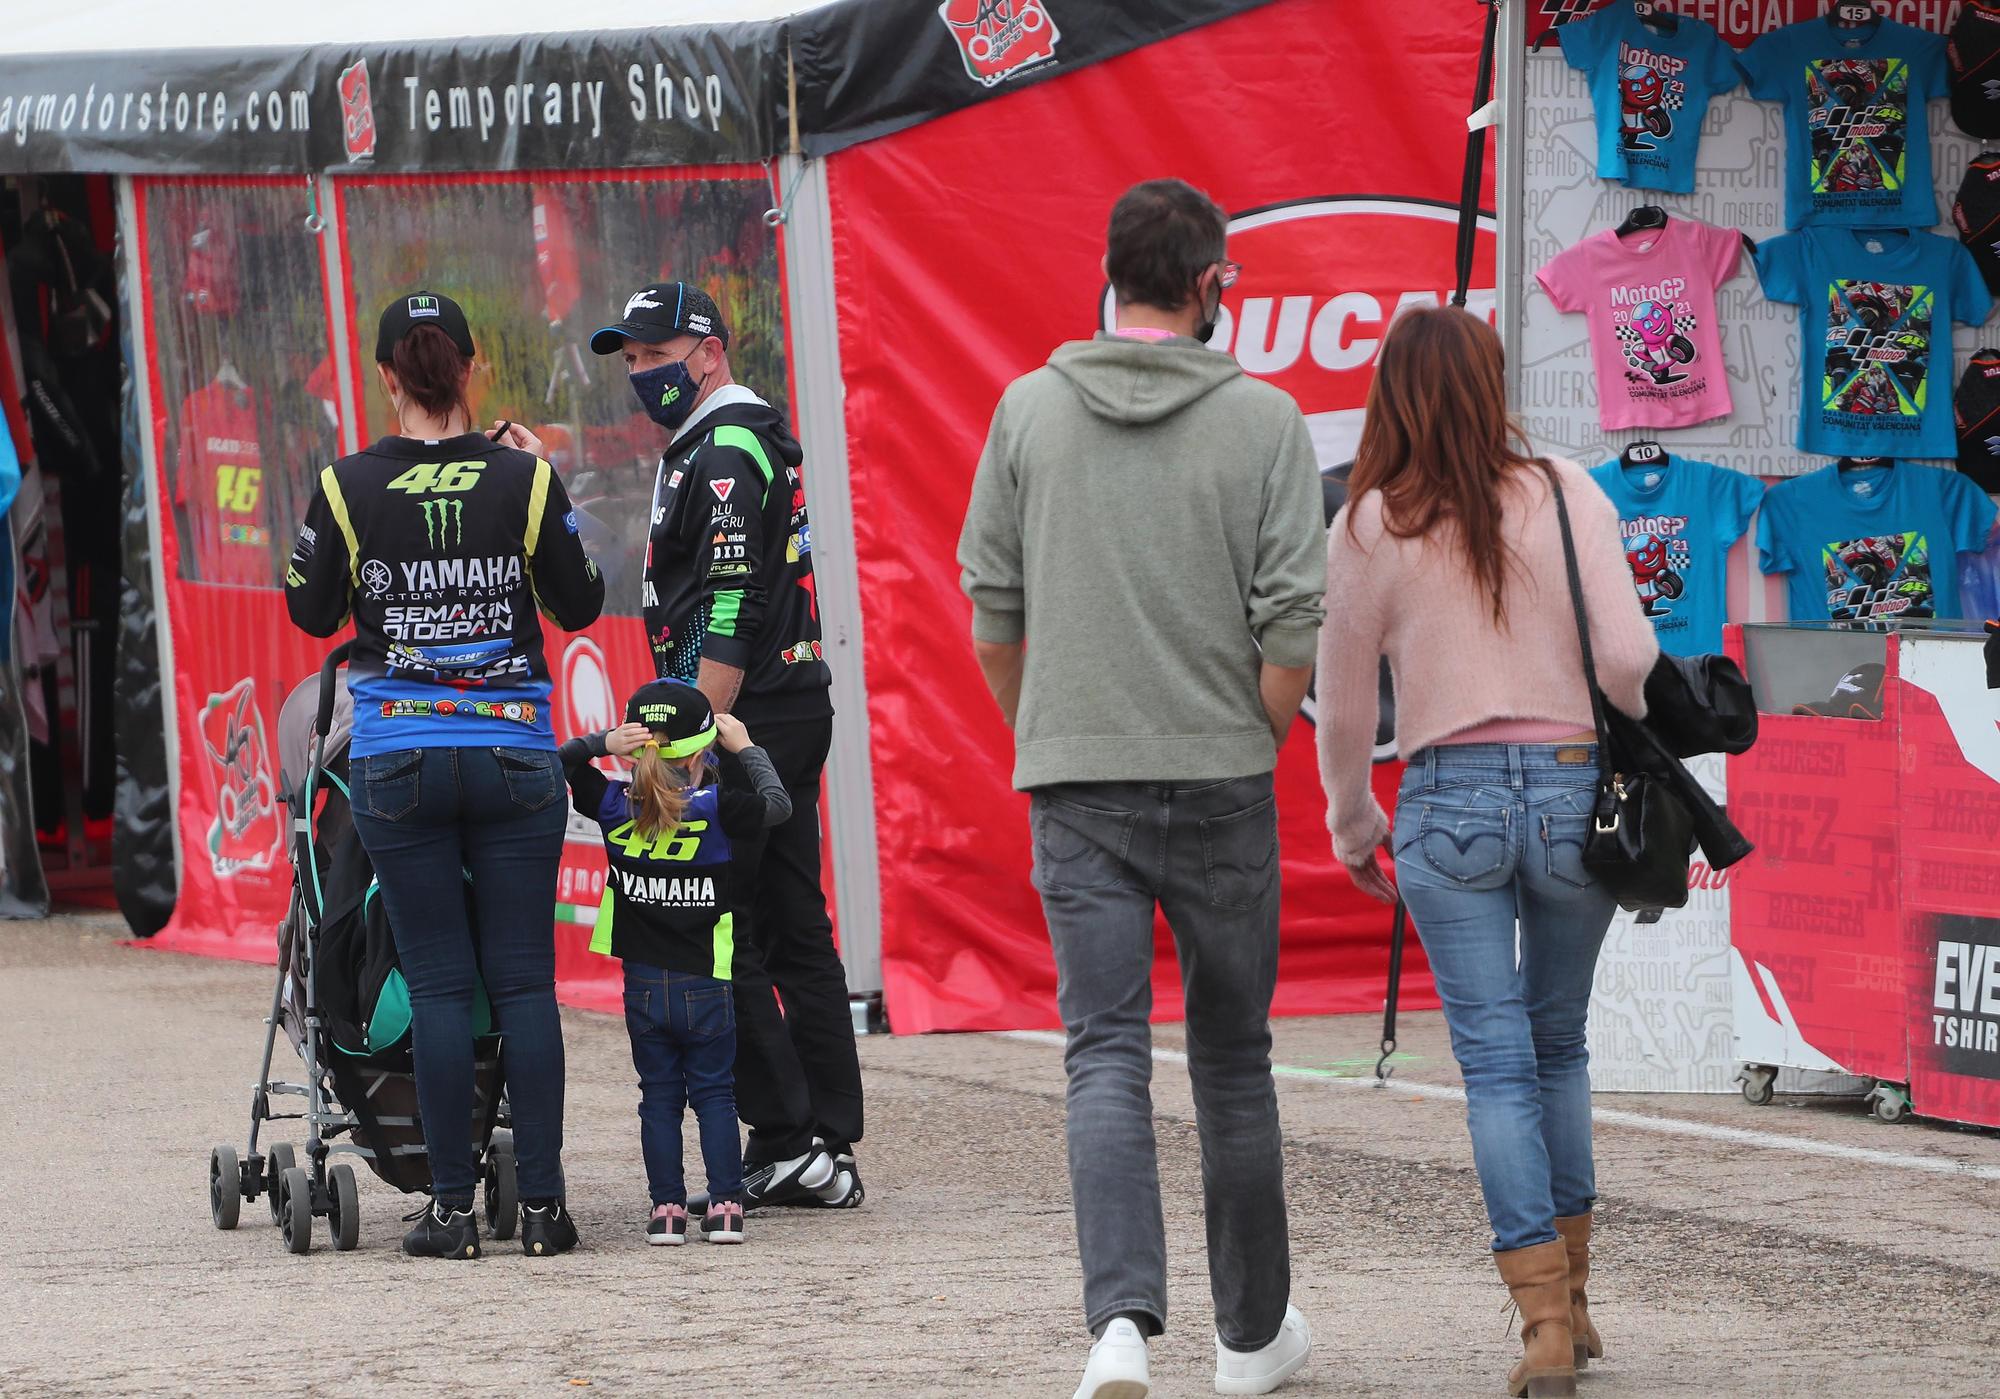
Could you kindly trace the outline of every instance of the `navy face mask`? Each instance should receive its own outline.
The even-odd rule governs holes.
[[[701,388],[684,362],[679,360],[630,374],[630,381],[642,408],[652,420],[671,431],[679,428],[691,414]]]

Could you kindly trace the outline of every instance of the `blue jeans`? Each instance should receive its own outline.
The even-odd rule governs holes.
[[[639,1110],[642,1149],[653,1205],[685,1204],[687,1196],[683,1166],[682,1118],[684,1108],[691,1103],[696,1114],[711,1200],[739,1199],[743,1189],[743,1169],[733,1088],[733,1068],[736,1050],[733,993],[729,983],[707,976],[663,969],[627,959],[624,964],[626,1024],[642,1094]]]
[[[1598,773],[1595,746],[1483,744],[1429,748],[1413,757],[1402,785],[1392,838],[1398,881],[1433,971],[1468,1096],[1468,1123],[1497,1252],[1555,1240],[1554,1219],[1588,1212],[1595,1198],[1585,1024],[1596,962],[1616,902],[1581,866]]]
[[[1221,781],[1184,783],[1092,782],[1043,787],[1032,792],[1034,870],[1058,971],[1058,1007],[1066,1028],[1067,1144],[1087,1325],[1095,1333],[1121,1312],[1136,1315],[1149,1335],[1163,1331],[1167,1315],[1167,1252],[1150,1090],[1152,982],[1156,914],[1164,913],[1175,941],[1185,998],[1187,1060],[1199,1140],[1209,1273],[1217,1334],[1233,1349],[1258,1350],[1276,1337],[1284,1319],[1290,1285],[1282,1137],[1271,1064],[1270,1009],[1278,967],[1280,882],[1274,780],[1269,773]]]
[[[455,1203],[470,1201],[476,1181],[471,1122],[474,1105],[474,984],[482,977],[502,1044],[502,1064],[512,1115],[521,1196],[532,1200],[562,1195],[563,1048],[554,988],[554,918],[558,870],[567,813],[563,781],[553,749],[459,747],[402,750],[356,758],[351,769],[354,825],[374,866],[411,999],[416,1086],[436,1198]],[[463,871],[470,871],[476,919],[469,918]]]

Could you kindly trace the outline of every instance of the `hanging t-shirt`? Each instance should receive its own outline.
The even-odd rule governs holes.
[[[1961,609],[1968,620],[2000,620],[2000,535],[1990,539],[1983,552],[1959,554],[1959,582],[1961,593]]]
[[[1934,368],[1949,381],[1952,321],[1979,324],[1988,317],[1993,301],[1968,252],[1956,241],[1928,233],[1903,230],[1820,227],[1768,240],[1757,249],[1756,262],[1767,298],[1800,306],[1801,412],[1798,447],[1813,454],[1948,459],[1956,447],[1945,383],[1932,384]]]
[[[186,396],[178,421],[179,450],[174,499],[183,508],[192,538],[180,541],[183,554],[193,553],[193,568],[183,561],[183,575],[207,582],[267,587],[277,586],[270,524],[270,502],[265,487],[255,401],[250,391],[216,380]]]
[[[1988,0],[1964,0],[1948,38],[1947,50],[1950,108],[1954,122],[1967,134],[1981,138],[2000,137],[2000,5]]]
[[[1970,161],[1952,209],[1952,221],[1962,243],[1973,258],[1989,290],[2000,295],[2000,152],[1987,151]]]
[[[1944,37],[1884,18],[1860,27],[1839,27],[1830,15],[1794,23],[1766,34],[1741,54],[1753,97],[1783,103],[1787,132],[1786,227],[1797,228],[1808,223],[1926,228],[1937,223],[1926,104],[1948,93]]]
[[[1960,381],[1954,401],[1954,417],[1957,440],[1957,468],[1986,493],[2000,493],[2000,351],[1984,349],[1974,352]]]
[[[1628,186],[1687,194],[1693,189],[1700,130],[1710,99],[1736,87],[1744,77],[1735,55],[1711,25],[1696,19],[1663,15],[1658,26],[1637,16],[1630,0],[1614,0],[1610,5],[1555,29],[1568,64],[1586,73],[1598,127],[1598,177],[1622,181]]]
[[[1591,474],[1618,509],[1622,537],[1640,600],[1657,633],[1661,649],[1676,656],[1720,652],[1726,620],[1726,560],[1729,549],[1746,532],[1765,490],[1758,478],[1708,463],[1667,454],[1660,461],[1627,465],[1618,458],[1592,469]]]
[[[1765,574],[1788,575],[1789,616],[1792,621],[1877,621],[1961,616],[1958,554],[1982,551],[1996,518],[1995,503],[1962,475],[1938,468],[1891,462],[1886,466],[1842,472],[1836,464],[1775,485],[1766,493],[1756,532],[1760,565]]]
[[[1689,426],[1727,415],[1732,408],[1716,319],[1716,288],[1737,274],[1743,243],[1739,233],[1676,217],[1659,229],[1637,230],[1621,239],[1614,229],[1593,234],[1549,261],[1536,276],[1558,310],[1585,315],[1597,375],[1601,426],[1607,431],[1633,427],[1672,428]]]

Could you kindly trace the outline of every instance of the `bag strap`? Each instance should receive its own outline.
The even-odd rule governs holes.
[[[1484,170],[1488,127],[1483,123],[1469,130],[1461,185],[1455,261],[1455,290],[1450,304],[1462,309],[1466,306],[1477,238],[1478,203]],[[1486,11],[1481,52],[1476,76],[1472,113],[1475,119],[1489,101],[1493,82],[1499,9],[1498,0],[1480,0]]]
[[[1409,919],[1407,904],[1399,897],[1395,908],[1382,1037],[1380,1043],[1381,1052],[1375,1071],[1377,1081],[1386,1081],[1393,1072],[1389,1062],[1397,1047],[1397,1019],[1404,952]]]
[[[1579,637],[1584,678],[1590,695],[1601,764],[1608,764],[1610,756],[1610,739],[1603,698],[1597,680],[1588,618],[1584,600],[1579,567],[1566,500],[1556,470],[1547,467],[1547,477],[1553,493],[1563,545],[1569,590]]]

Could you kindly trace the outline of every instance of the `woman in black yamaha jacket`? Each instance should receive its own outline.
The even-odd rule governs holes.
[[[399,298],[382,314],[375,358],[402,432],[323,469],[286,576],[291,619],[314,636],[331,636],[352,614],[357,634],[348,673],[356,714],[351,751],[353,821],[376,871],[412,1001],[415,1067],[435,1199],[402,1244],[410,1255],[475,1258],[481,1249],[473,1214],[474,985],[482,977],[501,1039],[524,1200],[523,1249],[532,1256],[564,1252],[578,1240],[562,1198],[561,1152],[564,1061],[554,988],[553,934],[557,875],[568,806],[549,715],[550,686],[537,607],[569,631],[587,627],[601,612],[604,582],[578,542],[576,516],[550,463],[474,433],[465,391],[475,349],[462,310],[447,297],[424,292]],[[469,918],[463,871],[469,871],[474,909]]]

